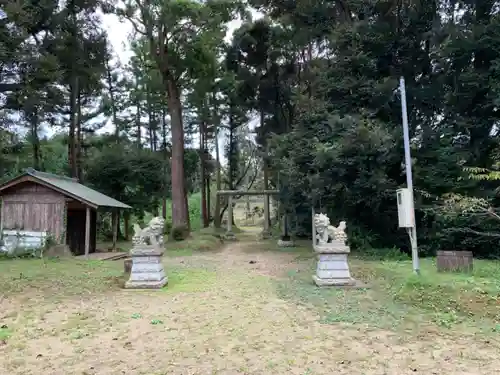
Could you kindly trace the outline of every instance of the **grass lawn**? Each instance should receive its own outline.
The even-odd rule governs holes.
[[[474,272],[470,275],[457,273],[438,273],[434,258],[421,259],[421,276],[413,275],[411,260],[364,260],[352,255],[349,260],[352,276],[368,284],[368,289],[318,289],[310,283],[310,276],[314,272],[315,260],[309,248],[300,246],[292,250],[296,253],[296,259],[305,259],[309,273],[300,268],[288,271],[287,280],[278,284],[278,290],[282,297],[311,304],[320,310],[325,323],[343,322],[353,324],[367,324],[383,328],[417,328],[426,325],[435,325],[443,328],[464,329],[486,333],[500,334],[500,261],[474,260]],[[275,245],[270,245],[271,251]]]
[[[351,258],[352,275],[370,285],[368,289],[317,289],[312,283],[315,262],[311,250],[305,246],[279,250],[273,241],[257,241],[254,233],[240,235],[239,241],[224,244],[209,230],[203,230],[185,242],[167,243],[164,263],[169,279],[169,286],[159,291],[123,291],[122,261],[46,260],[0,260],[0,374],[170,374],[367,374],[494,374],[500,365],[499,315],[500,263],[476,261],[473,275],[438,274],[431,259],[422,260],[422,276],[411,275],[411,261],[373,261]]]

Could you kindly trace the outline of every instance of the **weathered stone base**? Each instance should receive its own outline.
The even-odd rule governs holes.
[[[131,272],[132,266],[132,259],[130,258],[128,258],[124,260],[124,271],[125,275],[129,276]]]
[[[285,240],[279,239],[277,243],[279,247],[294,247],[295,245],[293,240]]]
[[[315,252],[319,254],[346,254],[350,253],[350,248],[340,241],[333,241],[333,242],[321,244],[317,244],[313,246]]]
[[[156,281],[130,281],[130,280],[125,283],[125,288],[128,289],[160,289],[166,285],[168,284],[168,278],[165,276],[162,280]]]
[[[343,279],[339,278],[331,279],[322,279],[315,275],[314,274],[313,279],[314,283],[318,286],[352,286],[356,284],[356,280],[349,278]]]
[[[316,273],[313,277],[314,283],[318,286],[328,286],[351,287],[356,285],[356,281],[351,277],[348,262],[348,254],[350,251],[349,247],[342,241],[334,241],[330,243],[317,244],[314,248],[318,259]]]
[[[315,274],[312,278],[316,286],[321,287],[326,287],[333,286],[337,287],[354,288],[367,288],[368,286],[358,280],[352,278],[348,279],[320,279]]]
[[[223,235],[223,239],[227,241],[237,241],[237,239],[234,233],[232,232],[227,232]]]
[[[163,251],[153,245],[138,245],[131,250],[130,253],[132,260],[132,266],[129,280],[126,282],[124,287],[128,289],[158,289],[166,285],[168,281],[161,260],[161,258]]]
[[[263,230],[260,234],[260,238],[264,240],[269,239],[272,237],[272,233],[271,235],[270,231]]]

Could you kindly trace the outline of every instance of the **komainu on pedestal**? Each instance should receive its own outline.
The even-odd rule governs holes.
[[[129,280],[125,283],[125,288],[130,289],[158,289],[163,287],[169,282],[162,264],[162,257],[164,250],[163,245],[164,219],[160,217],[154,217],[145,228],[141,229],[139,225],[135,224],[134,227],[133,247],[130,253],[132,260],[132,266]]]
[[[351,277],[347,259],[350,249],[346,244],[347,236],[345,232],[346,226],[346,221],[341,221],[338,227],[330,225],[330,220],[327,215],[321,213],[314,215],[313,221],[315,234],[313,247],[318,259],[316,273],[312,278],[317,286],[352,286],[356,285],[356,281]]]

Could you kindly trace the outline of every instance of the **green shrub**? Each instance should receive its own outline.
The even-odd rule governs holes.
[[[184,225],[181,226],[173,227],[172,226],[171,234],[171,238],[176,241],[180,241],[184,240],[188,238],[190,233],[188,227]]]
[[[172,229],[172,223],[168,221],[165,221],[164,230],[164,232],[162,232],[166,235],[169,235]]]
[[[397,261],[402,260],[407,260],[411,257],[409,255],[401,251],[399,248],[394,247],[392,248],[367,248],[359,249],[355,252],[363,258],[375,260],[393,260]]]
[[[189,213],[191,229],[193,231],[199,230],[201,227],[201,193],[196,193],[188,196]]]

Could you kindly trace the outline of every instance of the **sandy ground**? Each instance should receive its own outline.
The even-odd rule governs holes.
[[[325,374],[448,374],[495,374],[500,367],[499,342],[475,336],[445,336],[438,332],[406,336],[393,332],[359,326],[321,324],[313,309],[278,298],[271,280],[294,266],[292,255],[266,252],[247,252],[241,247],[254,245],[237,243],[216,254],[167,260],[188,267],[209,264],[216,272],[215,280],[205,290],[174,293],[163,292],[115,291],[106,295],[87,295],[57,303],[39,296],[17,299],[8,298],[1,302],[1,318],[17,326],[15,336],[7,342],[0,343],[0,374],[101,374],[293,374],[302,375]]]

